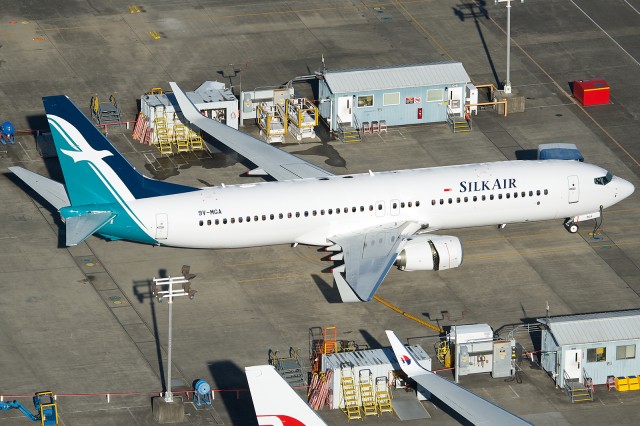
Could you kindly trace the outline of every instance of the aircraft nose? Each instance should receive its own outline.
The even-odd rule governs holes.
[[[618,184],[620,199],[624,199],[632,195],[635,190],[635,189],[634,185],[630,182],[626,180],[619,178],[620,179],[620,183]]]

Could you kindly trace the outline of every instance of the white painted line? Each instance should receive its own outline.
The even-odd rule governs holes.
[[[628,52],[610,35],[599,25],[582,9],[576,4],[574,0],[570,0],[573,5],[579,10],[597,27],[611,40],[615,44],[633,60],[636,64],[640,66],[640,62],[637,60]]]
[[[625,3],[638,14],[640,14],[640,11],[639,11],[633,6],[627,1],[629,0],[624,0]]]
[[[519,394],[517,394],[517,393],[511,385],[509,385],[509,387],[516,396],[518,398],[520,398]]]

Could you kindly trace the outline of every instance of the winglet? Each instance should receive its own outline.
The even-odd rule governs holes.
[[[433,373],[419,365],[417,361],[411,356],[406,347],[402,344],[393,331],[389,330],[385,331],[390,342],[398,363],[403,371],[410,377],[427,374],[433,374]]]
[[[313,410],[289,385],[276,371],[272,365],[248,366],[245,370],[257,418],[259,425],[326,426],[326,424]]]

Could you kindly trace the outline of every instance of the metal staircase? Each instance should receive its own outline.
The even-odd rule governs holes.
[[[362,420],[362,413],[360,407],[360,401],[354,379],[352,370],[345,368],[341,368],[341,388],[343,405],[342,409],[349,421],[354,419],[358,419]]]
[[[378,412],[376,402],[372,372],[368,369],[363,369],[359,371],[359,385],[360,397],[362,404],[362,409],[365,416],[378,416]]]
[[[91,115],[95,122],[99,124],[114,124],[120,126],[121,120],[121,112],[116,99],[114,95],[110,95],[109,102],[99,102],[97,95],[91,98]]]
[[[447,122],[449,126],[453,133],[470,132],[472,129],[472,125],[471,114],[467,115],[467,118],[458,116],[452,113],[450,109],[447,109]]]
[[[570,378],[566,370],[563,370],[563,380],[565,393],[569,396],[572,403],[580,402],[593,401],[594,399],[594,390],[593,381],[583,369],[583,380],[581,383],[580,378]]]
[[[282,358],[278,356],[278,351],[272,352],[270,351],[269,363],[274,366],[276,370],[285,380],[290,386],[305,386],[306,382],[305,378],[306,374],[298,358],[298,352],[292,348],[290,348],[289,355],[291,356]]]
[[[352,123],[345,123],[340,120],[340,118],[337,118],[337,122],[338,126],[337,133],[339,139],[343,142],[361,142],[361,136],[356,117],[354,115]]]
[[[393,412],[391,400],[391,395],[389,391],[388,381],[387,377],[384,377],[376,377],[375,383],[376,401],[378,411],[381,413],[389,412],[389,413]]]

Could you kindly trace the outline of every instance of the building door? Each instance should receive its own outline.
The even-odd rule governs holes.
[[[577,203],[579,200],[579,183],[578,176],[568,176],[568,203]]]
[[[156,239],[168,239],[168,215],[164,213],[156,214]]]
[[[353,100],[351,96],[345,96],[337,98],[337,114],[338,122],[342,122],[342,124],[346,124],[350,125],[352,121]]]
[[[462,89],[464,88],[458,87],[448,88],[447,91],[449,108],[452,114],[456,116],[463,116],[462,109],[463,105],[462,104]]]
[[[582,356],[583,352],[582,349],[572,349],[564,352],[565,356],[564,363],[564,369],[567,373],[570,378],[582,378]],[[559,370],[558,374],[562,375],[564,373]]]

